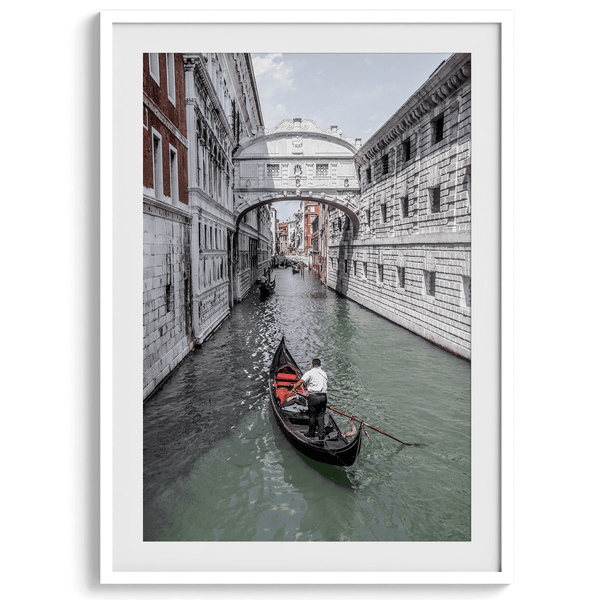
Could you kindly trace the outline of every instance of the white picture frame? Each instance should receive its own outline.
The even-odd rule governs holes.
[[[508,11],[243,11],[107,11],[101,13],[101,579],[102,583],[266,583],[389,584],[440,583],[503,584],[512,582],[512,62],[512,13]],[[306,40],[310,38],[310,51],[471,52],[473,59],[473,191],[487,200],[474,210],[473,241],[473,295],[492,293],[490,306],[473,311],[473,381],[472,542],[339,542],[355,549],[357,544],[368,544],[368,552],[362,552],[364,570],[349,561],[347,569],[328,558],[325,544],[231,542],[143,543],[142,538],[141,462],[142,410],[141,292],[142,284],[141,223],[141,142],[142,52],[205,51],[189,44],[208,28],[219,31],[209,51],[290,52],[308,51]],[[254,561],[268,562],[282,544],[304,567],[293,572],[256,568]],[[405,33],[393,43],[375,32],[391,27]],[[284,24],[301,35],[277,39],[276,29]],[[483,565],[472,557],[484,551],[491,553]],[[308,36],[313,28],[326,28],[327,36]],[[481,73],[486,71],[495,85],[483,85]],[[259,28],[273,32],[272,36],[257,35]],[[418,35],[428,27],[436,36]]]

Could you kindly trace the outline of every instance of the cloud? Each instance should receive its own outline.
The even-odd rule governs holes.
[[[290,90],[295,90],[293,67],[284,61],[282,54],[269,54],[263,55],[253,56],[253,66],[259,87],[261,90],[261,95],[266,94],[270,96],[276,93],[281,93]]]

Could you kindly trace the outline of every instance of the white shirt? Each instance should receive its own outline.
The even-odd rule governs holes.
[[[312,368],[303,375],[301,379],[306,382],[308,393],[327,393],[327,374],[319,368]]]

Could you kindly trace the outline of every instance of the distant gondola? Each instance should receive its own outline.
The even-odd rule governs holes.
[[[275,288],[276,281],[275,276],[271,281],[271,279],[265,283],[261,282],[259,283],[259,287],[260,299],[263,300],[265,299],[274,292]]]
[[[287,439],[295,448],[311,459],[322,463],[340,466],[350,466],[355,462],[361,447],[362,428],[359,427],[353,439],[348,440],[344,435],[329,412],[325,415],[325,436],[323,440],[316,438],[307,438],[305,434],[308,428],[308,409],[300,403],[294,403],[295,393],[291,391],[291,387],[302,376],[302,372],[290,354],[282,337],[280,344],[274,355],[270,369],[269,380],[270,399],[275,417],[280,428]]]

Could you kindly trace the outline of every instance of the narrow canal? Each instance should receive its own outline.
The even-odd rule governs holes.
[[[255,288],[210,340],[185,360],[165,385],[144,406],[144,540],[227,541],[297,540],[332,541],[416,541],[471,540],[471,499],[470,364],[446,352],[328,289],[307,271],[305,276],[276,268],[276,293],[263,302]],[[277,427],[268,400],[268,369],[282,334],[301,369],[308,370],[312,356],[320,358],[329,376],[329,405],[354,415],[404,441],[425,443],[424,447],[404,446],[370,429],[354,466],[345,469],[318,464],[295,451]],[[343,430],[349,430],[349,419],[334,415]]]

